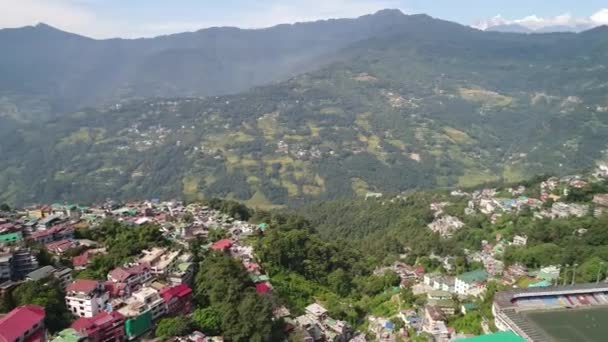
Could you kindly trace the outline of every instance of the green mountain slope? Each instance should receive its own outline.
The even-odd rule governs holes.
[[[17,107],[26,118],[39,118],[38,112],[43,109],[51,113],[60,113],[77,109],[83,106],[106,104],[130,98],[157,96],[204,96],[236,93],[252,87],[286,79],[296,74],[311,70],[328,61],[328,55],[357,41],[385,34],[409,24],[409,18],[398,11],[383,11],[356,19],[329,20],[291,25],[281,25],[267,29],[245,30],[234,28],[215,28],[148,39],[119,39],[95,40],[61,31],[43,24],[32,27],[0,30],[0,46],[4,52],[0,56],[0,110],[5,106]]]
[[[192,199],[207,196],[233,197],[254,206],[296,204],[312,199],[326,199],[377,192],[397,192],[413,188],[468,186],[500,179],[514,181],[539,172],[567,173],[594,165],[608,145],[608,72],[605,58],[608,53],[608,29],[600,28],[579,34],[525,35],[483,32],[424,16],[413,16],[401,29],[355,44],[336,53],[333,64],[277,84],[230,96],[182,99],[161,99],[134,101],[102,110],[88,110],[66,115],[49,122],[24,124],[2,136],[9,148],[0,147],[0,179],[1,199],[16,203],[64,199],[89,201],[112,198],[185,196]]]

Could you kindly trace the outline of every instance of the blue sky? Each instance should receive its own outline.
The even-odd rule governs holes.
[[[517,23],[536,26],[579,23],[608,24],[608,0],[391,0],[164,0],[0,0],[0,27],[17,27],[43,22],[70,31],[98,38],[119,37],[146,37],[184,31],[191,31],[212,26],[235,26],[247,28],[269,27],[276,24],[339,17],[355,17],[385,8],[399,8],[405,13],[426,13],[432,16],[469,25],[486,26],[491,18],[493,23]]]

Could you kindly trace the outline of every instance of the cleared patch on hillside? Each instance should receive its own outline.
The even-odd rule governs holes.
[[[467,88],[460,88],[459,90],[460,96],[464,99],[468,101],[479,103],[486,107],[505,107],[510,105],[514,102],[513,98],[508,96],[502,95],[496,92],[484,89],[478,88],[473,89]]]

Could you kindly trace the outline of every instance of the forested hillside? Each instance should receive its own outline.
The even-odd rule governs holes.
[[[82,107],[118,102],[125,99],[158,96],[204,96],[237,93],[255,86],[286,79],[296,74],[311,70],[332,60],[332,53],[354,42],[389,33],[417,22],[397,11],[383,11],[356,19],[341,19],[291,25],[281,25],[267,29],[249,30],[228,27],[204,29],[196,32],[175,34],[148,39],[119,39],[97,40],[61,31],[43,24],[32,27],[0,30],[0,46],[6,53],[0,54],[0,112],[27,119],[37,119],[48,114],[58,115]]]
[[[608,71],[605,58],[608,53],[608,28],[599,28],[579,34],[524,35],[484,32],[423,16],[403,17],[404,24],[389,33],[351,45],[332,57],[337,62],[278,84],[256,88],[243,94],[219,97],[156,99],[132,101],[98,110],[83,110],[47,121],[21,122],[11,117],[2,118],[14,126],[3,135],[0,147],[0,200],[16,203],[59,200],[97,201],[105,198],[180,197],[191,199],[213,196],[235,198],[253,206],[296,204],[316,199],[331,199],[374,192],[397,193],[414,188],[469,186],[492,181],[513,181],[544,172],[564,174],[593,166],[603,155],[608,143]]]

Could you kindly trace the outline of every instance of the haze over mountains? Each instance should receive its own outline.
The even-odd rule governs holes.
[[[264,30],[212,29],[151,39],[98,41],[40,26],[0,31],[0,44],[7,53],[0,56],[0,169],[0,199],[14,203],[58,200],[96,201],[106,198],[224,196],[265,207],[378,192],[398,192],[418,187],[470,186],[489,181],[515,181],[541,172],[566,173],[594,166],[608,147],[608,28],[600,27],[580,33],[520,34],[482,31],[421,15],[409,16],[390,10],[359,18],[280,26]]]
[[[246,90],[254,86],[285,79],[296,74],[311,70],[329,61],[332,53],[355,42],[408,29],[407,25],[415,24],[415,20],[402,20],[404,16],[398,11],[388,10],[356,19],[340,19],[290,25],[281,25],[266,29],[248,30],[227,27],[206,29],[195,32],[177,34],[148,39],[122,39],[96,40],[58,30],[44,24],[25,28],[0,30],[0,46],[12,53],[0,55],[0,96],[5,106],[14,105],[17,110],[25,112],[32,109],[47,109],[53,112],[69,111],[85,106],[105,104],[126,99],[156,96],[203,96],[229,94]]]

